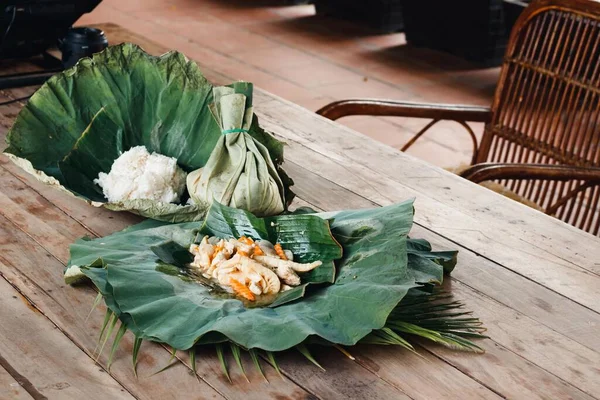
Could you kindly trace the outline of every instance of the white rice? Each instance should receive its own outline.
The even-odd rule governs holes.
[[[102,187],[104,195],[110,202],[117,202],[126,200],[147,199],[167,203],[178,202],[185,188],[187,174],[177,166],[177,159],[156,153],[150,154],[144,146],[136,146],[125,152],[115,160],[108,174],[101,172],[94,182]]]

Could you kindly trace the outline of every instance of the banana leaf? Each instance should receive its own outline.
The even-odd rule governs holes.
[[[453,270],[457,262],[458,251],[453,251],[433,252],[430,244],[426,241],[422,239],[408,239],[407,245],[409,257],[413,257],[417,263],[418,258],[417,256],[431,260],[440,265],[444,268],[444,272],[449,273]]]
[[[316,214],[290,215],[260,219],[244,211],[218,205],[212,207],[205,223],[162,224],[154,221],[143,223],[107,237],[93,240],[80,240],[72,245],[69,265],[77,265],[98,287],[108,306],[137,337],[168,344],[177,349],[188,349],[198,343],[217,343],[228,340],[246,349],[285,350],[311,339],[318,339],[332,344],[353,345],[374,331],[385,327],[389,316],[411,289],[422,287],[421,282],[442,282],[444,268],[431,260],[426,269],[419,264],[409,264],[407,241],[413,218],[413,201],[398,204],[375,209]],[[204,286],[157,269],[157,257],[150,248],[169,239],[185,247],[194,241],[199,232],[210,232],[215,234],[236,235],[241,233],[256,237],[278,239],[295,249],[302,260],[311,260],[319,257],[331,260],[342,255],[335,263],[334,281],[308,286],[303,296],[275,307],[247,308],[240,300],[212,295]],[[314,229],[319,225],[329,225],[333,239],[327,238],[323,229]],[[343,255],[338,253],[341,244]]]
[[[201,220],[206,212],[207,206],[176,204],[167,204],[143,200],[107,203],[98,187],[92,181],[100,171],[107,173],[115,158],[133,146],[143,145],[150,151],[176,158],[180,167],[187,173],[204,166],[222,134],[208,106],[213,102],[212,86],[203,75],[196,64],[174,50],[159,57],[151,56],[132,43],[110,47],[92,57],[80,60],[74,67],[54,76],[37,91],[18,115],[7,136],[5,154],[17,164],[43,182],[69,192],[97,206],[101,205],[114,210],[127,210],[153,218],[173,222]],[[288,205],[294,195],[288,189],[292,182],[279,167],[283,161],[283,144],[261,129],[255,116],[247,133],[265,146],[285,186],[285,197]]]

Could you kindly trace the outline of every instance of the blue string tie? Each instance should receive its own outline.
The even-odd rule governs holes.
[[[246,129],[229,129],[227,130],[222,130],[222,134],[237,133],[248,133],[248,130]]]

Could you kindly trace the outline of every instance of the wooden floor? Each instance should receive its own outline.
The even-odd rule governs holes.
[[[407,100],[490,105],[499,69],[480,69],[460,59],[441,53],[407,46],[403,34],[379,34],[358,24],[315,15],[313,5],[284,6],[285,0],[105,0],[95,10],[81,19],[80,24],[114,22],[159,43],[167,48],[180,50],[189,56],[233,78],[249,80],[262,88],[313,111],[332,101],[350,97],[379,97]],[[409,153],[439,166],[450,167],[469,162],[472,146],[469,136],[455,122],[442,122],[410,149]],[[350,117],[339,122],[391,146],[400,147],[428,121],[396,118]],[[473,124],[477,132],[481,132],[482,124]]]

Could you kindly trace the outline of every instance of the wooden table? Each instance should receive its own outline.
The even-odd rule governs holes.
[[[460,249],[459,264],[446,286],[485,322],[491,339],[479,342],[487,350],[484,356],[455,352],[423,342],[417,346],[420,356],[395,347],[361,346],[352,349],[355,362],[333,349],[315,354],[327,371],[323,373],[292,351],[279,356],[285,380],[265,365],[268,384],[248,364],[250,384],[232,367],[233,386],[223,377],[216,354],[206,352],[197,356],[197,377],[192,373],[187,355],[179,352],[175,366],[157,375],[150,375],[169,363],[170,351],[161,345],[143,344],[137,378],[131,368],[132,336],[125,335],[109,373],[105,354],[96,362],[92,356],[103,317],[103,307],[89,314],[96,292],[90,287],[71,288],[63,283],[62,272],[68,257],[68,245],[79,237],[108,235],[140,220],[137,216],[94,208],[37,182],[4,157],[0,157],[0,398],[117,399],[222,399],[346,398],[363,399],[459,399],[500,398],[591,399],[600,397],[600,240],[588,234],[379,143],[266,92],[256,90],[256,111],[264,127],[288,143],[285,167],[295,180],[299,203],[325,210],[372,207],[417,197],[414,236],[428,239],[437,249]],[[113,25],[103,25],[111,42],[135,41],[151,53],[160,54],[166,49]],[[22,105],[17,103],[0,108],[0,125],[4,136]],[[2,93],[0,101],[21,96],[32,89],[16,89]],[[205,67],[208,78],[220,83],[230,80]]]

